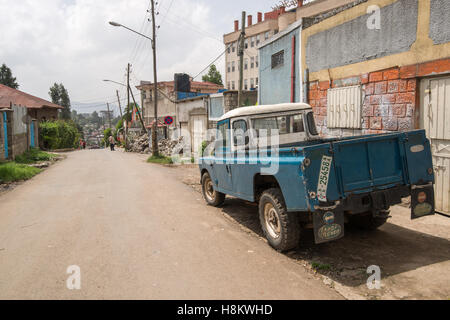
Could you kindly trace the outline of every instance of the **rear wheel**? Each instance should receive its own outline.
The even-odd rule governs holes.
[[[202,193],[205,200],[208,204],[209,205],[217,207],[224,203],[225,198],[225,194],[219,192],[214,190],[213,183],[208,172],[205,172],[202,177]]]
[[[349,222],[350,226],[356,227],[356,228],[364,230],[376,230],[387,222],[389,216],[390,210],[381,211],[378,216],[374,216],[371,212],[355,215],[349,217]]]
[[[300,239],[300,224],[296,213],[288,212],[280,189],[275,188],[267,190],[261,195],[259,203],[259,216],[262,229],[270,245],[275,249],[279,251],[285,251],[297,247]]]

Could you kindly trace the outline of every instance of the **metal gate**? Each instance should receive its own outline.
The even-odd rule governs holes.
[[[431,141],[431,143],[436,180],[435,189],[435,194],[436,210],[439,212],[450,213],[450,114],[450,78],[427,79],[423,80],[421,84],[422,109],[421,116],[421,126],[427,131],[427,136]]]
[[[204,116],[192,116],[191,121],[192,124],[193,122],[192,146],[193,146],[192,150],[194,155],[196,155],[200,156],[201,146],[203,140],[204,130]]]
[[[3,127],[4,133],[4,151],[5,159],[8,159],[9,155],[8,150],[8,137],[7,126],[8,128],[7,121],[7,113],[5,112],[3,112],[3,119],[4,129]]]

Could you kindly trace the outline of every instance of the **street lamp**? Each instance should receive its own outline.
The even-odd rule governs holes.
[[[116,22],[110,21],[109,24],[115,27],[122,27],[145,38],[150,40],[152,45],[153,54],[154,88],[154,117],[155,119],[153,124],[152,133],[152,152],[153,156],[158,156],[159,154],[157,138],[158,108],[158,103],[157,94],[158,90],[157,79],[156,53],[156,36],[155,15],[154,0],[151,0],[151,4],[152,8],[151,12],[152,14],[152,19],[153,39],[143,34]]]
[[[126,87],[126,85],[112,80],[106,80],[106,79],[102,81],[107,82],[111,82],[122,86]]]

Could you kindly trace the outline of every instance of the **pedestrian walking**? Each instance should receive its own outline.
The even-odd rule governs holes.
[[[111,151],[116,151],[114,150],[115,142],[114,137],[112,136],[110,136],[109,139]]]

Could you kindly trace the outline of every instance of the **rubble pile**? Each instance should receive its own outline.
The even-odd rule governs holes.
[[[151,154],[151,145],[149,145],[149,138],[147,134],[137,136],[131,136],[129,140],[130,144],[129,146],[131,152],[141,153],[146,154]],[[167,156],[171,156],[176,146],[180,150],[182,149],[178,147],[183,144],[183,137],[181,137],[176,140],[165,139],[158,141],[159,153],[162,155]]]

